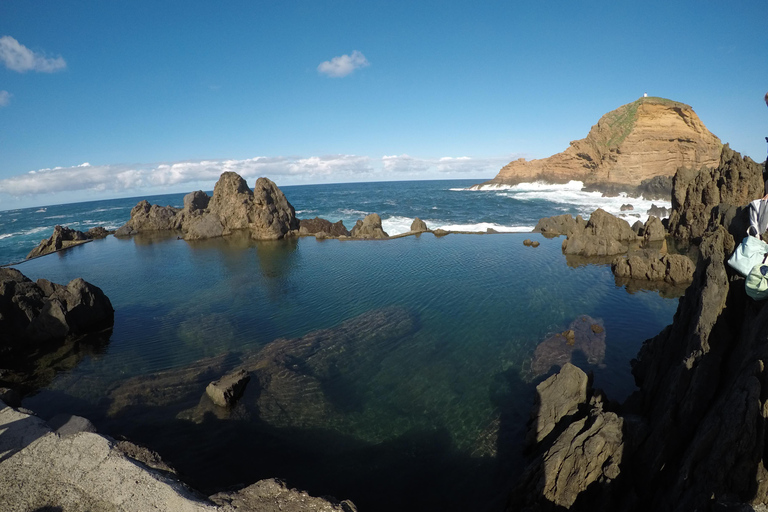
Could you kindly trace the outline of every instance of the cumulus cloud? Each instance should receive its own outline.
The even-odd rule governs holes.
[[[4,90],[0,90],[0,107],[3,107],[8,105],[10,101],[11,96],[13,96],[9,92]]]
[[[343,55],[332,58],[331,60],[322,62],[317,68],[318,72],[331,77],[343,77],[348,75],[357,69],[369,66],[370,64],[366,58],[361,52],[354,50],[351,55]]]
[[[433,171],[438,173],[453,174],[495,175],[499,169],[508,163],[513,158],[509,156],[486,158],[477,158],[464,156],[456,157],[445,157],[430,159],[412,157],[406,154],[401,155],[382,156],[382,166],[385,171],[404,174],[421,174],[425,172]]]
[[[0,61],[9,69],[23,73],[27,71],[33,71],[50,73],[58,71],[66,68],[66,62],[61,56],[54,58],[50,58],[35,52],[26,47],[10,36],[0,37]]]
[[[77,166],[49,168],[29,172],[25,174],[0,180],[0,193],[18,197],[51,193],[81,191],[86,190],[120,192],[151,187],[168,187],[190,183],[208,182],[211,188],[222,172],[232,171],[249,180],[260,176],[277,177],[295,177],[307,180],[317,177],[328,177],[353,179],[370,175],[372,171],[369,157],[352,155],[330,155],[306,158],[272,157],[258,157],[242,160],[214,160],[186,161],[153,165],[92,165],[85,163]]]

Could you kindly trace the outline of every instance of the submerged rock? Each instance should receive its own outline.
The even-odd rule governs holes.
[[[215,381],[210,383],[206,388],[206,393],[216,405],[223,407],[227,407],[232,405],[241,397],[250,378],[249,374],[244,370],[241,370],[228,374]]]
[[[548,372],[553,366],[562,367],[567,363],[572,362],[575,354],[583,356],[588,364],[593,365],[602,364],[605,354],[605,330],[600,321],[585,315],[576,319],[569,325],[569,329],[562,333],[558,333],[541,342],[535,349],[531,365],[530,377],[535,378]]]

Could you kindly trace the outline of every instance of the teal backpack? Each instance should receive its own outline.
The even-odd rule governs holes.
[[[768,298],[768,269],[768,265],[765,261],[768,256],[766,253],[762,263],[755,265],[746,277],[745,289],[747,294],[753,299],[757,301]]]

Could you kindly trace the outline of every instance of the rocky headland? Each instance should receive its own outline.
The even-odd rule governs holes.
[[[765,453],[768,448],[768,374],[765,369],[768,352],[768,308],[746,297],[743,278],[734,273],[725,263],[748,226],[747,202],[762,196],[763,167],[725,147],[717,166],[677,172],[674,208],[669,223],[670,233],[683,240],[699,240],[700,254],[692,281],[680,302],[672,324],[655,337],[645,342],[631,368],[639,389],[622,404],[611,403],[602,392],[590,388],[588,378],[579,369],[567,365],[537,388],[538,398],[532,417],[532,438],[541,440],[534,445],[530,465],[508,501],[507,510],[655,510],[666,511],[765,510],[768,505],[768,472]]]
[[[716,167],[720,157],[721,141],[707,129],[690,106],[663,98],[643,97],[603,115],[585,138],[571,142],[569,149],[547,158],[528,161],[521,159],[514,161],[503,167],[495,178],[475,187],[506,185],[540,181],[551,183],[566,183],[573,180],[583,182],[586,189],[603,191],[610,194],[626,192],[651,198],[669,198],[671,178],[680,167],[699,169],[703,166]]]

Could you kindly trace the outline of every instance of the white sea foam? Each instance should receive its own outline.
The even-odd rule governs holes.
[[[69,215],[56,215],[54,216],[49,216],[43,218],[45,219],[56,219],[69,217]]]
[[[95,209],[88,212],[86,213],[94,213],[110,211],[121,210],[131,209],[131,207],[125,206],[123,207],[119,207],[101,208]]]
[[[410,227],[414,219],[400,216],[393,216],[386,219],[382,219],[382,227],[385,232],[391,236],[408,232],[410,231]]]
[[[352,209],[344,208],[338,210],[339,213],[346,216],[366,216],[370,213],[368,212]]]
[[[631,224],[638,220],[645,222],[648,217],[647,211],[654,205],[670,209],[672,205],[670,201],[628,197],[624,192],[615,197],[604,197],[601,192],[592,192],[582,191],[583,183],[579,181],[571,181],[566,184],[550,184],[539,182],[510,185],[491,185],[475,186],[470,189],[457,189],[455,190],[494,191],[500,196],[521,201],[533,201],[537,200],[551,202],[557,211],[571,212],[575,209],[577,213],[586,218],[599,207],[607,212],[626,219]],[[634,209],[625,211],[620,210],[625,205],[631,205]]]
[[[451,224],[443,221],[432,219],[426,219],[425,222],[429,229],[443,229],[447,231],[482,232],[486,232],[489,228],[499,232],[531,232],[535,226],[506,226],[495,223],[457,224]],[[382,220],[382,228],[391,236],[409,232],[412,223],[414,219],[412,218],[397,216],[393,216]]]
[[[490,223],[486,222],[473,224],[444,224],[436,223],[432,225],[427,222],[429,229],[443,229],[447,231],[487,232],[488,228],[500,232],[531,232],[535,226],[506,226],[494,223]]]
[[[18,233],[11,233],[7,234],[0,234],[0,240],[12,237],[18,235]]]
[[[295,212],[297,216],[298,215],[311,214],[316,213],[319,211],[315,209],[308,209],[306,210],[298,210]]]

